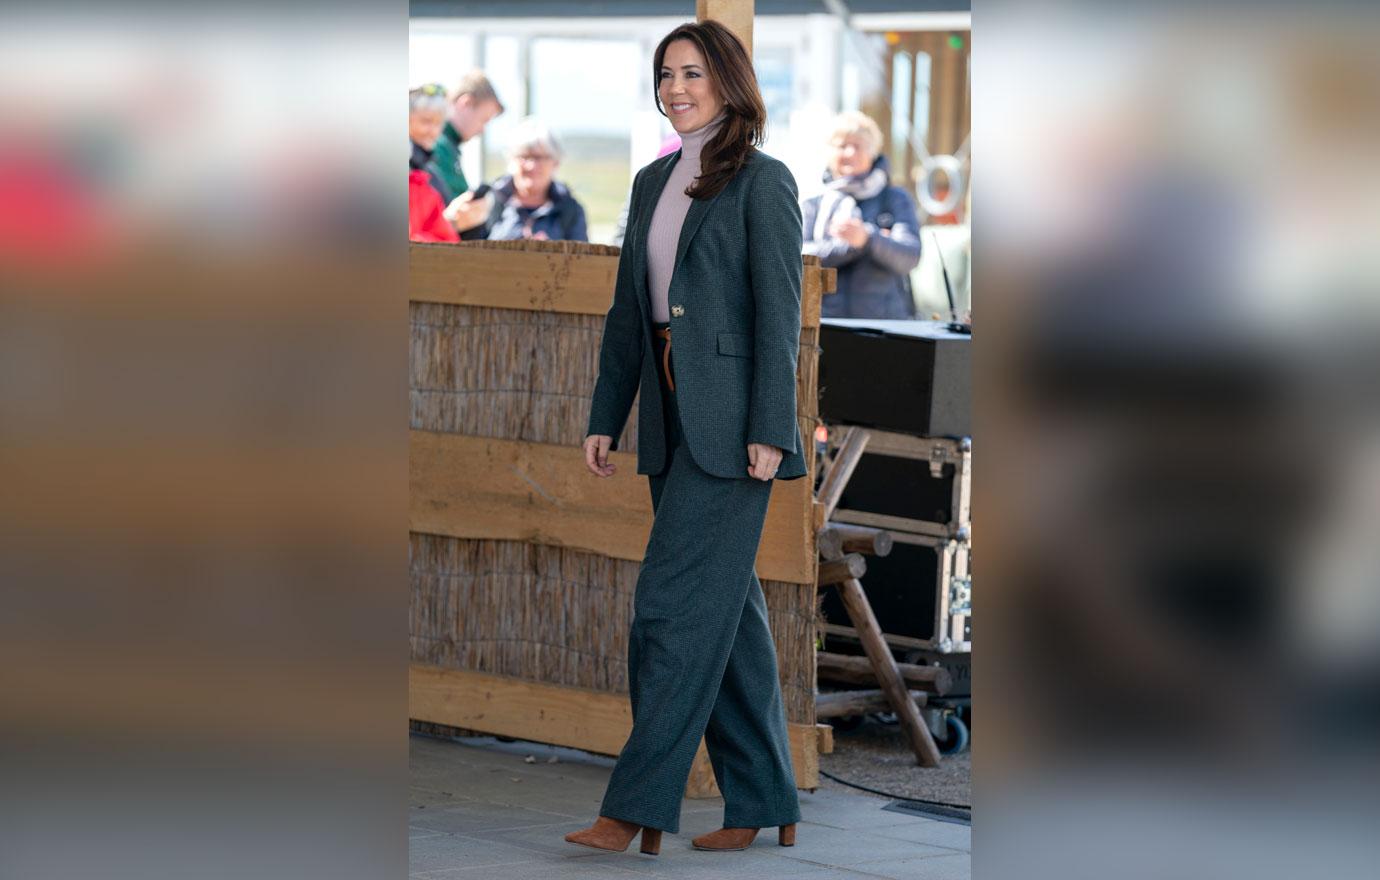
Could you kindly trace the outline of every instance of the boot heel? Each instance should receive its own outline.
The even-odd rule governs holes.
[[[779,826],[778,843],[782,846],[792,846],[795,844],[796,832],[796,823]]]
[[[641,840],[640,851],[645,854],[650,854],[654,855],[659,854],[659,850],[661,841],[662,830],[643,826],[641,834]]]

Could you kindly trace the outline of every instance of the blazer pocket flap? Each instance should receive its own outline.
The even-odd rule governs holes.
[[[717,336],[717,349],[719,354],[752,358],[754,351],[754,340],[751,334],[727,332],[720,332]]]

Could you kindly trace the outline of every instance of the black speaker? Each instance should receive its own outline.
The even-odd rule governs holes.
[[[819,369],[820,417],[827,422],[851,424],[920,436],[971,436],[971,335],[950,332],[943,322],[826,318],[821,319]]]

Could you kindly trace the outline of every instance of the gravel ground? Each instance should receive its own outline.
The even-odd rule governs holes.
[[[971,805],[971,753],[968,749],[958,755],[941,758],[941,767],[930,769],[919,766],[899,725],[886,725],[869,715],[860,727],[852,731],[834,730],[834,752],[820,756],[820,769],[832,775],[904,798],[924,799],[964,805]],[[869,794],[820,776],[821,788],[865,795]]]

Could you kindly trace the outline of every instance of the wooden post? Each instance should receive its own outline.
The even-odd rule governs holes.
[[[696,15],[698,22],[712,19],[724,25],[742,41],[751,59],[753,50],[753,32],[754,0],[696,0]]]

